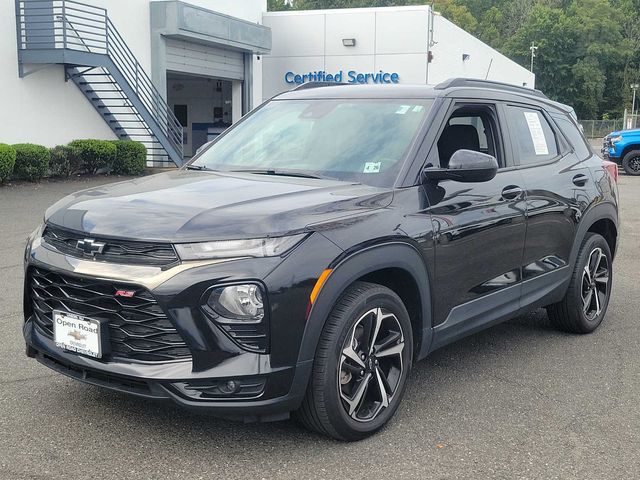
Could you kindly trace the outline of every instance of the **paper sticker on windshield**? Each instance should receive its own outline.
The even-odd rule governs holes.
[[[363,173],[367,174],[374,173],[379,173],[381,168],[381,162],[366,162],[364,166]]]
[[[548,155],[549,153],[548,147],[539,116],[537,112],[523,112],[528,126],[536,155]]]
[[[411,107],[410,105],[401,105],[396,111],[395,113],[397,114],[401,114],[403,115],[407,113]]]

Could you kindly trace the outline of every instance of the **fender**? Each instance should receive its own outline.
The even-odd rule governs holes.
[[[323,286],[310,312],[302,339],[298,363],[308,361],[314,358],[320,335],[331,310],[344,290],[351,284],[359,278],[374,271],[386,268],[400,268],[412,275],[417,285],[420,294],[421,316],[418,327],[421,332],[421,341],[414,359],[418,360],[426,356],[432,339],[432,331],[431,293],[428,272],[422,256],[415,246],[400,240],[368,247],[358,251],[341,260],[334,266],[332,272]]]
[[[612,221],[616,228],[617,234],[618,232],[617,238],[619,238],[618,213],[615,204],[608,202],[597,204],[584,213],[577,227],[576,233],[573,244],[570,256],[569,263],[571,267],[571,271],[573,271],[580,247],[587,232],[592,225],[599,220],[608,219]]]

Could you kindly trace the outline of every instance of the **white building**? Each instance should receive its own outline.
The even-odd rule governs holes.
[[[130,138],[146,142],[150,161],[172,163],[192,156],[197,148],[267,98],[309,78],[374,83],[435,83],[453,76],[484,78],[533,87],[534,75],[438,15],[433,15],[428,6],[314,11],[266,12],[266,0],[92,0],[90,5],[69,0],[5,0],[0,3],[0,57],[5,60],[0,72],[0,101],[3,107],[0,119],[0,143],[31,142],[51,146],[80,138]]]
[[[435,84],[452,77],[463,77],[495,80],[533,88],[534,84],[533,74],[439,15],[433,14],[431,7],[420,6],[312,11],[268,12],[263,15],[263,23],[272,30],[272,51],[263,59],[263,94],[265,98],[292,87],[302,80],[302,75],[331,80],[338,74],[343,82],[360,83],[388,83]]]

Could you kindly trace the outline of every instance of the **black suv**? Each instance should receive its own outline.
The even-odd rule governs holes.
[[[479,330],[543,306],[561,329],[584,334],[596,329],[605,316],[612,286],[612,262],[618,238],[617,187],[613,173],[589,148],[568,109],[533,90],[491,82],[457,79],[435,86],[309,86],[279,95],[248,114],[180,170],[81,191],[63,199],[46,211],[45,223],[30,236],[25,254],[24,334],[27,354],[55,370],[82,381],[154,399],[170,399],[183,406],[243,420],[276,420],[294,414],[308,427],[338,439],[355,441],[380,429],[398,409],[412,364],[436,349]]]

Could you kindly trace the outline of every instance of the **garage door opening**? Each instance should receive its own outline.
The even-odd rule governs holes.
[[[172,72],[167,72],[167,99],[169,104],[183,128],[183,143],[185,160],[191,158],[197,151],[199,147],[212,140],[232,124],[235,114],[241,114],[241,112],[234,112],[234,108],[239,109],[241,105],[234,105],[234,83],[241,83],[235,81],[212,77],[205,77]]]

